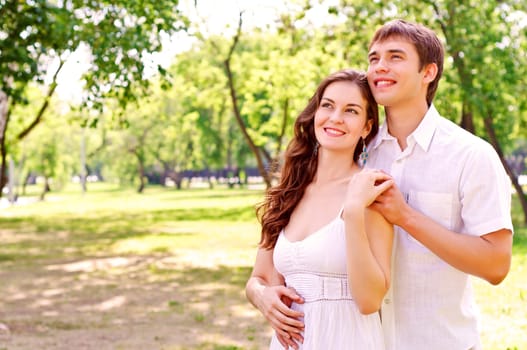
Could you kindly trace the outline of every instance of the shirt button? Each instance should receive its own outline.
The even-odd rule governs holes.
[[[389,299],[385,299],[384,302],[386,304],[390,304],[391,302],[391,300]]]

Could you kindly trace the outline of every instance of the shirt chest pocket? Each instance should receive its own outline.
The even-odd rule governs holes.
[[[424,192],[410,191],[408,198],[408,202],[410,206],[433,220],[451,231],[453,227],[453,195],[450,193]],[[408,235],[411,240],[418,242],[409,235]]]

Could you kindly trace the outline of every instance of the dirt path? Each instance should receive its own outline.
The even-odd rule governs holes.
[[[105,256],[68,261],[34,261],[29,265],[21,265],[14,261],[0,261],[0,350],[20,350],[145,349],[207,349],[224,350],[265,348],[270,335],[270,329],[258,312],[246,302],[243,292],[243,286],[249,273],[249,267],[215,267],[178,266],[171,262],[171,257],[161,255],[157,256]]]

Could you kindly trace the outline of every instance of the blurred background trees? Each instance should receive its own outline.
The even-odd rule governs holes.
[[[252,176],[258,176],[268,185],[291,136],[294,119],[310,97],[321,78],[331,72],[346,67],[367,68],[367,45],[376,28],[387,20],[398,18],[421,22],[434,29],[443,41],[446,49],[445,71],[435,101],[440,113],[493,144],[500,155],[526,214],[527,202],[519,177],[525,170],[527,127],[526,73],[527,61],[527,6],[524,1],[422,1],[325,1],[291,0],[272,7],[258,8],[255,1],[240,2],[244,8],[227,1],[97,1],[26,1],[5,0],[0,2],[0,147],[2,162],[0,187],[13,197],[23,194],[24,184],[38,177],[44,181],[43,190],[58,190],[62,184],[74,178],[82,183],[87,177],[136,186],[138,192],[153,183],[181,188],[192,177],[198,177],[208,186],[213,187],[220,177],[233,184],[247,183]],[[220,29],[212,29],[211,21],[228,15]],[[12,189],[7,192],[8,174],[12,177]],[[71,84],[71,76],[78,77],[75,84]],[[205,17],[199,15],[208,12],[215,15]]]

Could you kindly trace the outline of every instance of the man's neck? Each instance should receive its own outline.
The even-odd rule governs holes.
[[[407,146],[407,138],[418,126],[423,119],[429,108],[425,101],[425,103],[419,106],[416,105],[403,107],[385,107],[386,118],[389,134],[396,138],[401,149],[404,150]]]

